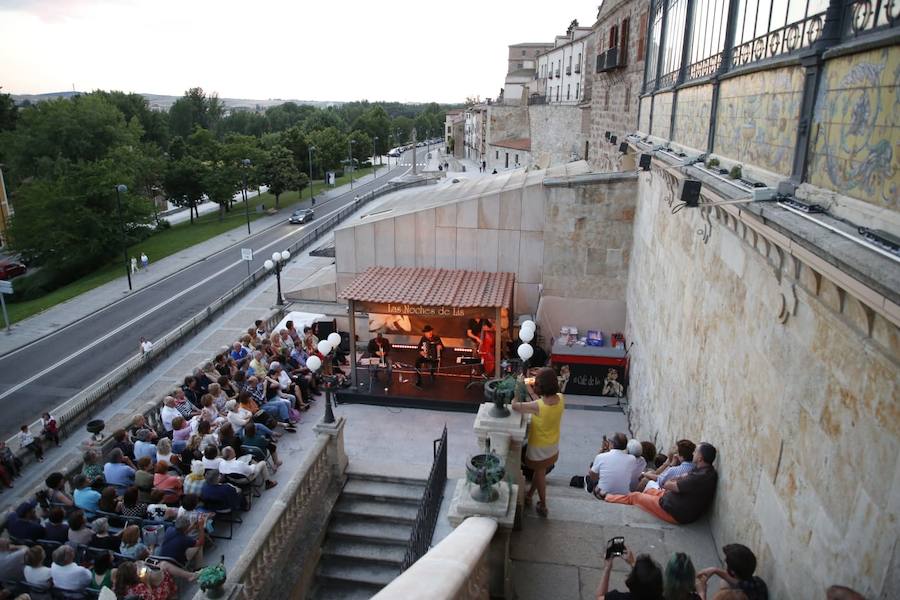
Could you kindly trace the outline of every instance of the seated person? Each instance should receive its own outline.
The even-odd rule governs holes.
[[[646,459],[642,456],[643,449],[641,442],[635,439],[628,440],[626,449],[627,453],[635,457],[635,463],[629,485],[629,491],[637,491],[642,474],[646,469],[647,464]]]
[[[134,469],[123,463],[122,459],[124,456],[119,448],[113,448],[109,455],[109,461],[103,467],[103,477],[106,481],[106,483],[114,487],[118,490],[123,490],[134,483]]]
[[[118,552],[121,542],[120,536],[110,534],[108,520],[105,518],[97,518],[90,525],[93,535],[88,546],[95,548],[102,548],[114,552]]]
[[[35,510],[36,502],[32,500],[20,503],[14,512],[7,517],[6,528],[9,535],[15,538],[23,540],[30,540],[45,539],[46,535],[45,529],[41,524],[38,518]]]
[[[675,448],[671,451],[662,465],[656,469],[643,473],[643,479],[638,491],[643,491],[647,489],[659,489],[669,480],[686,474],[694,469],[693,455],[696,448],[695,444],[688,439],[677,440]]]
[[[627,494],[630,490],[630,485],[636,461],[635,457],[626,452],[628,440],[624,433],[616,432],[609,443],[610,447],[607,451],[602,450],[595,458],[586,476],[585,481],[586,488],[600,497],[606,494]]]
[[[119,509],[119,501],[116,489],[112,486],[106,486],[101,492],[101,496],[98,502],[98,510],[107,513],[118,513]]]
[[[635,557],[631,550],[626,548],[626,554],[619,556],[632,568],[625,581],[628,592],[621,592],[617,590],[608,591],[613,564],[616,557],[607,558],[601,581],[596,594],[597,600],[661,599],[663,598],[663,573],[659,565],[647,554],[641,554]]]
[[[268,479],[268,472],[266,462],[262,461],[251,464],[237,459],[234,449],[230,447],[225,447],[222,451],[222,458],[219,464],[219,470],[220,474],[225,476],[232,475],[238,475],[243,476],[251,480],[258,485],[265,485],[265,489],[270,489],[276,486],[277,482]]]
[[[54,507],[49,510],[48,518],[44,525],[45,530],[44,539],[65,543],[69,540],[68,534],[69,530],[69,526],[65,521],[65,511],[60,507]]]
[[[103,479],[103,466],[100,453],[96,450],[92,449],[88,449],[83,454],[83,464],[81,474],[87,478],[89,485],[95,481]]]
[[[249,350],[242,345],[241,342],[235,342],[230,353],[230,357],[235,361],[238,366],[242,368],[249,359],[250,355]]]
[[[134,463],[132,462],[134,458],[134,446],[130,439],[129,434],[126,430],[122,429],[114,431],[113,436],[114,440],[113,449],[119,449],[122,453],[124,463],[134,468]],[[103,475],[102,469],[100,474]]]
[[[379,365],[369,365],[370,372],[376,379],[378,375],[378,369],[383,368],[387,370],[387,383],[390,384],[392,375],[392,365],[390,355],[392,348],[391,342],[380,333],[379,331],[374,338],[368,342],[367,353],[370,358],[375,358],[379,359]]]
[[[139,492],[137,487],[131,485],[123,494],[121,502],[119,504],[118,512],[124,516],[144,519],[146,516],[147,503],[139,501]]]
[[[173,453],[172,442],[169,438],[161,438],[156,445],[156,463],[163,462],[167,463],[168,466],[178,472],[179,455]]]
[[[716,576],[723,580],[722,590],[738,590],[743,592],[749,600],[768,600],[768,591],[766,583],[760,578],[754,575],[757,565],[757,560],[753,552],[746,546],[739,544],[729,544],[722,548],[725,558],[726,569],[711,567],[700,571],[697,575],[698,579],[705,591],[709,577]]]
[[[53,562],[50,568],[53,586],[58,589],[75,592],[81,591],[89,586],[91,579],[91,571],[74,563],[75,549],[68,545],[62,545],[54,550],[52,556]]]
[[[117,552],[131,559],[135,559],[140,552],[147,549],[141,540],[141,531],[139,525],[128,525],[122,531],[121,538],[121,542]]]
[[[65,478],[63,474],[59,472],[53,472],[45,480],[45,484],[47,488],[47,500],[52,504],[59,504],[68,507],[74,506],[73,500],[65,491]]]
[[[154,484],[155,471],[151,459],[145,456],[138,460],[137,465],[138,469],[135,473],[134,482],[134,486],[138,488],[139,492],[139,497],[141,501],[146,502],[149,500],[149,496]]]
[[[218,470],[221,459],[217,445],[208,445],[204,451],[204,456],[201,463],[205,472],[206,471],[212,469]]]
[[[597,494],[608,502],[637,505],[643,510],[661,519],[674,524],[687,524],[696,520],[706,512],[713,502],[717,485],[717,473],[712,464],[716,457],[716,449],[710,443],[702,442],[696,449],[693,457],[694,469],[689,473],[678,478],[667,481],[662,489],[639,492],[632,492],[624,495],[599,493]]]
[[[69,514],[68,521],[69,528],[68,533],[68,541],[74,544],[89,544],[93,538],[94,532],[88,526],[83,511],[76,510]]]
[[[167,528],[160,546],[157,551],[157,555],[175,560],[180,566],[187,566],[191,564],[198,566],[203,562],[203,547],[205,543],[205,514],[198,518],[197,524],[192,526],[190,520],[186,517],[178,517],[172,526]],[[196,531],[198,533],[196,538],[189,534]]]
[[[20,581],[24,577],[23,573],[25,564],[25,558],[27,547],[13,544],[5,537],[0,537],[0,581]]]
[[[180,476],[169,473],[169,464],[163,461],[159,461],[156,466],[153,487],[157,490],[163,491],[164,495],[163,501],[167,504],[176,504],[180,499],[182,492],[182,480]]]
[[[24,577],[26,582],[32,585],[47,588],[52,587],[52,578],[51,571],[49,567],[44,566],[45,556],[45,550],[39,545],[35,545],[28,548],[25,554],[25,558]]]
[[[275,467],[274,472],[282,463],[277,454],[277,446],[261,433],[257,429],[255,423],[251,422],[244,427],[243,445],[257,448],[262,451],[263,456],[270,454],[273,460]]]
[[[156,461],[156,447],[155,442],[151,441],[150,436],[150,431],[146,429],[141,429],[136,432],[135,436],[136,440],[134,446],[134,454],[137,461],[144,457],[149,457],[154,464]]]
[[[151,500],[147,507],[147,514],[146,518],[155,521],[169,521],[174,519],[178,513],[178,507],[173,507],[164,502],[165,492],[159,489],[154,489],[151,495]]]
[[[132,423],[128,431],[129,434],[133,440],[138,431],[144,429],[148,430],[150,437],[150,441],[155,442],[158,437],[157,432],[147,424],[145,416],[141,414],[135,414],[132,419]]]
[[[206,507],[212,510],[222,509],[238,510],[241,505],[241,495],[238,489],[231,485],[226,483],[221,483],[221,477],[218,469],[208,469],[205,474],[205,483],[202,489],[200,498]]]
[[[86,515],[91,519],[99,508],[98,504],[101,496],[100,492],[90,487],[90,482],[87,476],[83,474],[79,474],[74,479],[73,484],[75,490],[73,495],[75,506],[85,511]]]
[[[191,472],[183,479],[183,495],[199,495],[205,482],[204,474],[205,470],[202,460],[195,460],[191,462]]]

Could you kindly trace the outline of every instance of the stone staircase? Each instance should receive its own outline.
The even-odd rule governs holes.
[[[317,600],[345,600],[368,599],[398,575],[425,487],[426,480],[354,473],[350,473],[339,499],[332,512],[310,598]]]

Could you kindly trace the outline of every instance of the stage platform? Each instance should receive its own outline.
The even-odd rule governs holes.
[[[387,393],[385,389],[386,371],[379,372],[379,377],[370,386],[370,374],[367,368],[361,366],[358,370],[359,385],[357,389],[347,388],[337,390],[335,400],[337,404],[367,404],[393,407],[476,413],[480,404],[486,401],[481,383],[467,387],[470,380],[467,376],[438,374],[434,382],[428,373],[423,373],[423,383],[421,389],[415,387],[415,371],[406,369],[400,370],[394,369]]]

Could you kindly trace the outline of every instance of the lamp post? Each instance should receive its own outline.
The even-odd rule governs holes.
[[[393,150],[393,134],[389,133],[388,136],[388,170],[390,170],[390,156],[389,152]]]
[[[373,138],[372,144],[373,158],[372,162],[373,166],[373,175],[376,179],[377,177],[376,151],[376,143],[379,138],[375,135]]]
[[[308,149],[309,180],[311,206],[315,206],[315,199],[313,195],[313,181],[312,154],[315,149],[316,151],[316,146],[309,146]]]
[[[350,185],[351,191],[353,188],[353,167],[352,146],[356,144],[356,140],[352,139],[348,139],[348,166],[350,174]]]
[[[122,246],[129,291],[133,289],[130,275],[130,271],[126,238],[126,229],[122,214],[120,194],[127,193],[127,187],[123,184],[118,184],[115,188],[116,192],[117,208],[118,218],[119,218],[122,237]]]
[[[247,225],[248,235],[251,234],[249,211],[249,206],[247,186],[247,172],[251,164],[251,160],[246,158],[241,161],[243,185],[242,193],[245,206],[245,210]]]
[[[284,265],[290,258],[290,253],[286,250],[273,253],[271,259],[267,259],[264,263],[264,267],[268,271],[274,270],[276,276],[277,288],[277,297],[276,304],[280,306],[284,305],[284,300],[282,296],[280,276]]]

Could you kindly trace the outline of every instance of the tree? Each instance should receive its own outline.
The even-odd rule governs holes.
[[[207,166],[203,179],[203,187],[208,198],[220,205],[219,219],[222,220],[225,212],[229,211],[234,196],[240,188],[241,176],[238,165],[224,160],[219,160]]]
[[[384,153],[393,138],[391,128],[391,120],[384,108],[380,104],[372,107],[357,118],[353,125],[353,129],[363,131],[371,138],[378,137],[377,152]]]
[[[134,159],[134,191],[136,195],[140,195],[147,199],[153,208],[154,220],[158,226],[159,218],[156,203],[156,197],[163,190],[163,182],[166,166],[166,162],[161,150],[155,143],[144,142],[141,146]]]
[[[189,136],[197,126],[205,129],[214,130],[222,117],[224,110],[224,106],[215,94],[208,96],[200,86],[190,89],[171,106],[169,113],[169,128],[172,135],[177,135],[185,138]]]
[[[18,112],[16,105],[10,94],[0,93],[0,131],[11,130],[15,128]]]
[[[361,164],[369,160],[372,155],[372,140],[364,131],[353,131],[348,138],[353,142],[351,146],[352,150],[352,157],[360,164]]]
[[[414,123],[411,118],[403,116],[399,116],[392,119],[391,127],[396,139],[398,140],[397,144],[402,145],[413,141],[411,138],[411,133]]]
[[[137,242],[150,219],[150,207],[133,192],[132,166],[125,154],[90,162],[65,163],[54,178],[33,178],[20,186],[15,195],[16,212],[11,221],[10,235],[13,247],[30,262],[62,276],[59,285],[67,283],[118,256],[123,243],[116,203],[115,186],[121,183],[128,185],[130,191],[122,196],[122,220],[126,225],[126,244]]]
[[[134,93],[126,93],[119,91],[105,91],[97,90],[91,94],[102,97],[121,111],[126,122],[127,123],[136,118],[143,131],[141,141],[154,143],[163,149],[167,147],[169,138],[168,123],[168,114],[164,112],[151,110],[148,101],[143,95]]]
[[[268,152],[260,147],[259,140],[250,136],[232,135],[226,137],[221,148],[221,158],[227,163],[240,168],[240,179],[243,184],[243,178],[246,174],[248,188],[259,188],[261,181],[261,171],[268,158]],[[242,162],[245,158],[251,161],[249,167],[244,167]]]
[[[275,196],[275,209],[279,208],[279,199],[281,194],[288,190],[301,189],[306,177],[301,177],[295,165],[291,151],[283,146],[275,146],[269,152],[269,156],[263,166],[261,174],[263,183],[267,185],[270,193]]]
[[[346,136],[334,127],[328,127],[327,128],[309,133],[307,137],[309,143],[316,147],[316,155],[314,159],[319,167],[323,170],[334,169],[340,166],[342,161],[346,159],[347,152],[346,143]]]
[[[163,185],[170,200],[179,206],[188,206],[192,225],[197,204],[204,196],[204,181],[206,173],[206,167],[202,162],[186,154],[182,159],[170,160],[164,175]]]

